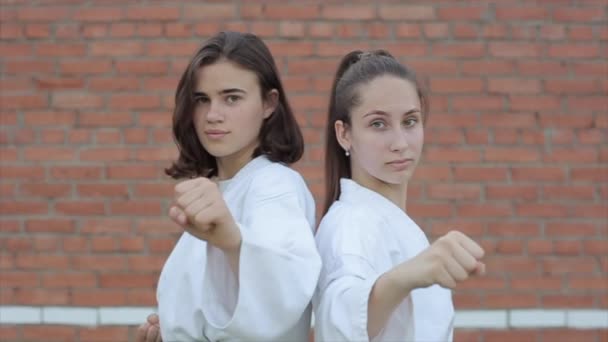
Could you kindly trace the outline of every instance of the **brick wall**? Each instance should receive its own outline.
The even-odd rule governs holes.
[[[426,133],[425,159],[419,169],[408,200],[410,213],[433,238],[456,226],[486,246],[488,276],[462,285],[454,294],[458,310],[537,310],[604,309],[608,308],[608,207],[608,63],[608,4],[600,0],[476,1],[359,1],[346,6],[336,1],[200,1],[170,2],[154,1],[0,0],[0,238],[0,306],[27,307],[43,311],[49,307],[154,307],[154,289],[160,269],[179,232],[166,218],[173,185],[161,172],[175,155],[170,129],[174,88],[189,58],[205,38],[219,30],[252,31],[263,38],[274,53],[307,142],[306,156],[296,167],[306,178],[320,205],[322,201],[322,136],[331,77],[342,54],[353,49],[386,48],[420,73],[430,89],[432,111]],[[2,340],[115,341],[133,337],[133,327],[108,325],[95,327],[52,324],[42,316],[38,323],[0,325]],[[504,328],[457,330],[457,339],[469,341],[524,340],[541,341],[574,340],[607,341],[607,329],[572,330],[567,323],[546,330],[535,326],[519,329],[509,322]]]

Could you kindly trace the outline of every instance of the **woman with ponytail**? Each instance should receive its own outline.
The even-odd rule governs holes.
[[[314,300],[315,312],[315,335],[317,341],[452,341],[454,312],[450,289],[471,276],[483,273],[485,266],[481,261],[484,251],[478,244],[462,233],[453,231],[430,244],[419,226],[407,216],[406,205],[408,183],[420,159],[423,146],[424,124],[428,118],[428,101],[412,70],[402,65],[385,50],[369,52],[353,51],[344,57],[335,76],[328,114],[326,145],[326,199],[323,218],[317,232],[316,239],[323,266]]]

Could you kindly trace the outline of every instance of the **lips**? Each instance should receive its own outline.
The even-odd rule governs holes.
[[[205,130],[204,133],[211,139],[220,139],[229,133],[228,131],[213,129],[209,129],[211,130]]]
[[[402,171],[406,169],[413,163],[413,159],[409,158],[402,158],[404,159],[400,159],[389,162],[387,164],[392,167],[397,171]]]

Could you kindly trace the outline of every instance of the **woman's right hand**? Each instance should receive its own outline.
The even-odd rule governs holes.
[[[139,326],[136,337],[136,342],[162,342],[160,331],[159,318],[157,314],[150,314],[147,318],[147,322]]]
[[[405,264],[407,264],[407,270],[404,270],[403,276],[409,277],[413,276],[414,288],[422,288],[437,284],[443,287],[453,289],[459,283],[474,275],[481,275],[485,273],[485,264],[480,261],[484,255],[484,251],[481,246],[463,233],[456,231],[452,231],[437,240],[425,250]]]

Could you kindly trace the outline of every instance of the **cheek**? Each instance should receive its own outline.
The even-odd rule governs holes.
[[[361,162],[368,168],[375,168],[386,152],[386,144],[384,140],[380,134],[364,134],[362,139],[360,139],[354,142],[354,145],[357,149]]]
[[[424,143],[424,132],[422,128],[421,128],[417,130],[413,134],[409,136],[408,143],[409,145],[414,147],[417,151],[421,150]]]

